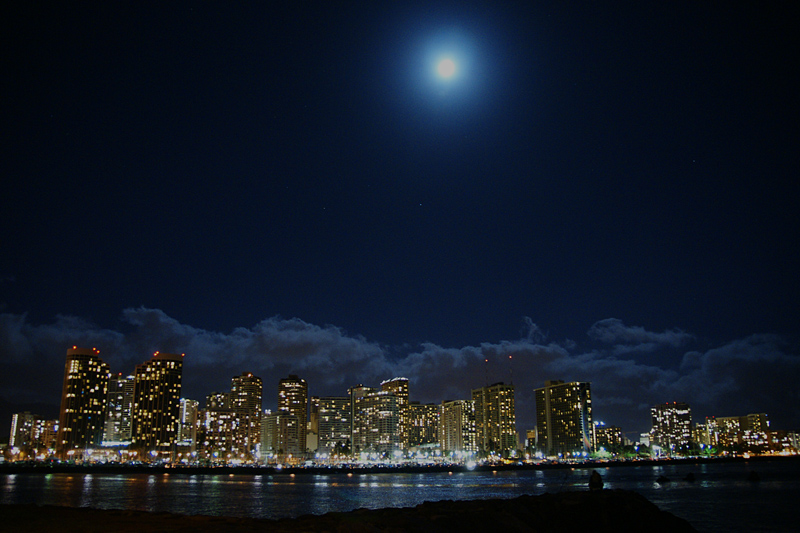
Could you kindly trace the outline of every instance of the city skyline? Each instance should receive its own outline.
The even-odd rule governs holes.
[[[531,461],[535,457],[585,458],[592,454],[607,458],[613,453],[681,454],[692,453],[789,453],[797,448],[797,432],[772,429],[766,412],[727,417],[706,416],[703,424],[693,423],[690,405],[684,402],[668,402],[651,407],[651,429],[638,440],[625,438],[623,429],[592,419],[591,383],[551,381],[536,391],[536,427],[525,431],[524,444],[516,425],[514,385],[501,382],[472,390],[472,399],[423,404],[408,399],[409,380],[402,376],[380,382],[380,389],[359,384],[349,389],[349,397],[309,397],[307,381],[294,374],[279,380],[277,391],[278,411],[263,410],[263,381],[249,371],[232,378],[230,392],[211,392],[200,410],[198,401],[180,397],[184,354],[155,353],[151,359],[136,366],[135,376],[113,375],[97,350],[73,347],[67,352],[59,420],[50,420],[29,412],[15,413],[12,420],[9,445],[3,453],[36,455],[37,461],[53,457],[80,462],[97,460],[99,455],[116,460],[174,461],[183,464],[234,463],[297,464],[306,460],[339,461],[344,456],[361,461],[378,457],[394,460],[429,457],[430,452],[441,459],[460,461],[519,456]]]
[[[363,6],[322,3],[134,6],[122,3],[41,8],[20,3],[0,8],[6,26],[0,105],[5,134],[0,153],[4,187],[0,205],[0,421],[5,426],[12,412],[57,410],[63,351],[73,345],[98,348],[114,371],[127,375],[152,352],[187,353],[182,395],[199,400],[245,370],[261,377],[267,391],[278,378],[295,373],[308,381],[311,395],[343,396],[351,386],[404,376],[410,379],[410,400],[424,403],[469,397],[470,390],[501,381],[514,384],[519,432],[534,426],[534,390],[549,380],[592,382],[592,416],[635,435],[648,429],[652,404],[686,401],[697,414],[768,413],[775,428],[800,429],[800,304],[800,219],[796,156],[800,133],[797,33],[786,4],[725,7],[687,2],[663,5],[581,2],[565,5],[434,0],[418,5],[401,1]],[[445,77],[436,70],[444,58],[451,61]]]
[[[408,414],[403,410],[409,407],[409,399],[413,404],[436,405],[444,406],[454,401],[459,402],[468,401],[471,394],[473,404],[478,407],[477,412],[485,414],[476,417],[479,427],[482,417],[497,416],[488,414],[487,407],[481,408],[480,405],[488,391],[511,390],[509,400],[501,400],[502,394],[486,405],[497,403],[494,411],[499,412],[506,408],[500,407],[504,401],[510,401],[511,425],[522,444],[530,431],[537,427],[537,423],[543,412],[549,412],[550,407],[545,408],[544,398],[541,394],[552,387],[586,386],[586,398],[588,406],[588,414],[579,415],[578,419],[584,426],[596,423],[617,427],[621,426],[622,433],[632,442],[637,442],[640,435],[647,433],[655,426],[655,413],[653,404],[646,407],[652,418],[648,422],[648,427],[642,426],[635,430],[617,422],[612,409],[610,416],[606,418],[593,417],[590,397],[588,392],[591,382],[564,384],[563,380],[547,380],[543,383],[544,388],[539,387],[533,390],[535,396],[533,413],[525,413],[521,417],[514,404],[518,402],[513,381],[505,384],[501,381],[470,389],[470,395],[458,397],[431,399],[422,402],[409,395],[409,389],[413,390],[413,385],[407,377],[395,377],[382,380],[380,388],[366,387],[360,384],[348,388],[348,395],[352,396],[354,402],[356,397],[370,396],[374,393],[383,394],[391,394],[393,398],[392,403],[398,409],[397,432],[393,438],[397,438],[397,444],[402,448],[406,448],[407,437],[405,432],[409,427]],[[225,390],[225,386],[219,389],[207,390],[195,397],[184,396],[181,392],[181,383],[183,376],[183,361],[186,354],[173,354],[156,352],[151,360],[144,363],[136,364],[136,375],[149,376],[156,368],[150,366],[164,364],[171,365],[178,364],[179,372],[177,388],[172,393],[175,404],[170,412],[170,420],[175,421],[181,417],[183,401],[187,400],[199,405],[198,398],[205,398],[204,407],[216,408],[222,407],[225,412],[237,412],[237,417],[242,417],[236,406],[243,402],[248,402],[248,407],[244,410],[253,413],[280,413],[284,411],[296,417],[298,422],[302,420],[304,412],[307,423],[311,419],[308,415],[311,405],[308,401],[313,397],[336,398],[341,396],[315,393],[310,395],[308,382],[295,374],[290,374],[286,377],[278,378],[276,386],[277,403],[264,402],[261,391],[263,380],[252,372],[246,371],[232,377],[231,392],[220,393],[216,390]],[[90,358],[87,360],[99,362],[103,369],[103,377],[108,373],[108,378],[102,377],[109,388],[115,380],[133,379],[133,375],[123,379],[124,373],[113,371],[106,361],[99,358],[100,351],[95,347],[90,349],[74,346],[67,350],[67,369],[64,374],[64,384],[62,392],[62,410],[56,418],[64,416],[63,407],[64,398],[75,395],[74,386],[83,387],[82,380],[68,388],[66,383],[72,383],[71,374],[87,372],[82,366],[72,360],[76,357]],[[110,422],[105,418],[114,419],[113,411],[118,410],[119,406],[114,407],[112,403],[107,412],[97,412],[94,416],[100,420],[99,425],[93,430],[99,435],[104,435],[104,424]],[[726,419],[726,415],[722,415],[716,412],[704,412],[699,414],[697,420],[692,419],[690,414],[687,419],[694,423],[698,423],[712,419]],[[769,416],[761,410],[751,408],[734,410],[729,406],[722,409],[728,414],[737,413],[734,418],[740,417],[742,413],[761,412],[761,416]],[[17,406],[9,416],[24,412],[35,411],[39,403],[32,406]],[[588,427],[583,427],[582,436],[570,437],[584,442],[583,446],[589,446]],[[298,449],[302,447],[301,443],[305,443],[305,433],[298,433]],[[254,419],[259,422],[248,422],[247,425],[254,428],[260,426],[260,415]],[[771,429],[781,429],[785,431],[797,431],[793,428],[773,425]],[[659,401],[656,406],[677,404],[673,401]],[[498,420],[490,425],[500,428],[506,423]],[[502,440],[503,437],[491,438],[484,435],[483,440]],[[34,413],[42,419],[48,419],[47,414]],[[487,369],[486,377],[488,378],[488,359],[484,359],[484,364]],[[162,384],[171,390],[174,385],[167,385],[168,380]],[[94,391],[98,390],[98,385],[91,385],[90,389]],[[218,398],[222,398],[223,405],[216,405]],[[162,415],[153,410],[155,419]],[[162,379],[154,373],[151,378]],[[688,405],[683,400],[677,405]],[[178,431],[177,426],[167,431]],[[515,421],[519,419],[523,420],[522,425]],[[248,419],[252,415],[247,415],[242,420]],[[135,389],[131,385],[130,395]],[[258,405],[253,403],[257,397]],[[105,429],[109,430],[109,426],[105,424]],[[248,442],[253,442],[253,435]],[[179,398],[182,405],[177,404]],[[509,361],[514,359],[509,355]],[[300,402],[304,397],[306,402]],[[261,429],[256,429],[258,435]],[[115,395],[108,395],[111,402],[111,397]],[[265,397],[270,398],[269,393]],[[209,405],[213,401],[215,405]],[[551,407],[557,410],[561,408]],[[549,418],[545,431],[549,424]],[[319,431],[318,427],[315,434]]]

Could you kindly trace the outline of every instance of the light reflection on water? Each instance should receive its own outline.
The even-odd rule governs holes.
[[[559,470],[345,475],[255,475],[47,474],[22,474],[0,475],[0,503],[28,503],[195,514],[276,518],[350,510],[358,508],[411,507],[426,501],[496,498],[512,498],[519,495],[570,490],[586,490],[590,469]],[[800,462],[777,461],[749,466],[745,463],[598,468],[607,489],[619,488],[638,492],[663,509],[687,519],[700,530],[741,530],[745,523],[751,531],[792,530],[794,502],[800,500]],[[762,481],[755,483],[747,481],[747,473],[754,469],[760,472]],[[693,484],[682,480],[690,471],[697,477]],[[661,484],[655,481],[662,474],[673,481]],[[754,516],[770,518],[755,521]]]

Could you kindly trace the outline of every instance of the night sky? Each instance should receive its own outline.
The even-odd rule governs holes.
[[[411,399],[425,403],[469,397],[471,389],[499,381],[514,381],[519,432],[535,426],[533,390],[551,379],[592,381],[595,417],[636,436],[650,427],[649,406],[666,401],[690,402],[695,420],[766,411],[775,429],[800,430],[800,280],[800,174],[798,17],[791,3],[585,2],[427,2],[347,6],[334,2],[172,3],[164,8],[114,1],[93,6],[24,4],[0,11],[0,175],[0,432],[7,436],[11,412],[29,410],[56,417],[68,346],[97,347],[114,372],[129,373],[156,350],[185,354],[183,395],[202,401],[209,392],[230,389],[230,378],[248,370],[265,379],[265,408],[276,407],[278,379],[294,372],[307,380],[311,395],[344,395],[348,387],[408,376]],[[438,60],[452,58],[457,72],[447,80],[436,73]]]

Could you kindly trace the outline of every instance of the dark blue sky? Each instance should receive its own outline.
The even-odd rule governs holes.
[[[647,405],[680,399],[695,404],[695,418],[765,411],[786,429],[798,429],[800,419],[783,402],[797,401],[800,282],[798,278],[798,41],[790,2],[758,6],[683,3],[454,3],[434,2],[383,2],[367,8],[312,2],[238,6],[190,4],[157,9],[123,1],[90,7],[29,5],[3,8],[0,163],[2,170],[0,265],[0,396],[7,404],[58,403],[66,347],[96,341],[115,371],[128,372],[154,350],[187,352],[185,393],[199,399],[244,370],[258,369],[271,391],[284,371],[306,372],[311,394],[341,394],[347,386],[404,372],[412,378],[411,399],[436,402],[469,395],[469,388],[511,377],[498,361],[491,373],[464,360],[483,360],[486,350],[555,350],[565,359],[546,364],[538,355],[512,369],[521,409],[532,410],[530,391],[552,378],[592,380],[599,417],[639,432],[648,427]],[[791,385],[748,389],[739,381],[758,372],[782,375]],[[447,82],[435,77],[434,60],[445,52],[457,59],[458,75]],[[309,377],[334,374],[355,351],[361,363],[326,385]],[[696,369],[710,374],[713,360],[736,374],[701,378]],[[15,377],[44,367],[52,374],[47,382]],[[439,381],[425,384],[429,363],[437,368]],[[521,429],[532,426],[533,414],[520,411]],[[308,339],[321,332],[331,335],[325,342]],[[243,349],[240,337],[259,338]],[[617,368],[606,377],[598,366]],[[449,391],[442,381],[463,384]]]

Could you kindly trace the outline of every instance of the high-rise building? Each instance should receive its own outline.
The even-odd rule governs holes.
[[[268,411],[262,416],[262,431],[261,456],[267,463],[298,463],[303,455],[300,448],[300,440],[301,428],[300,419],[295,415],[285,410],[272,413]]]
[[[483,453],[505,455],[517,449],[518,445],[516,432],[514,386],[501,382],[472,391],[472,399],[475,403],[478,447]]]
[[[710,443],[723,449],[730,449],[736,445],[741,431],[741,417],[707,417],[706,422],[706,427],[710,430],[707,435],[698,436],[709,439]],[[703,443],[703,440],[698,441]]]
[[[593,432],[590,382],[565,382],[561,380],[546,381],[544,388],[535,389],[538,441],[538,449],[547,456],[567,456],[591,451],[593,444]]]
[[[82,460],[84,450],[92,446],[99,446],[102,442],[105,417],[105,406],[108,382],[110,375],[109,366],[100,359],[98,349],[83,349],[73,346],[67,353],[59,421],[59,431],[57,439],[57,455],[63,459]]]
[[[359,384],[349,389],[351,414],[350,418],[351,422],[351,453],[355,456],[362,452],[366,452],[368,448],[369,430],[369,422],[367,414],[367,395],[375,391],[373,388]]]
[[[135,376],[130,375],[125,377],[120,373],[109,378],[103,439],[103,445],[126,445],[131,443],[132,419],[132,409],[134,397]]]
[[[214,392],[206,397],[206,408],[197,414],[200,420],[197,438],[199,455],[203,460],[215,463],[227,463],[233,460],[239,460],[244,453],[238,446],[237,433],[238,426],[236,414],[230,406],[231,393],[218,393]]]
[[[699,433],[696,431],[696,441],[700,443],[730,450],[739,447],[757,452],[759,447],[765,447],[768,439],[769,427],[768,415],[764,413],[755,413],[744,416],[724,417],[707,417],[703,432]]]
[[[252,457],[256,455],[260,446],[261,434],[262,380],[251,373],[246,372],[232,378],[231,399],[231,406],[237,418],[237,441],[238,449],[248,454]]]
[[[148,460],[152,457],[169,455],[177,439],[180,422],[180,401],[182,374],[183,354],[173,354],[156,352],[152,359],[136,366],[131,448],[139,453],[140,460]]]
[[[526,431],[525,447],[529,452],[535,448],[537,437],[537,432],[536,428],[532,429]]]
[[[277,413],[272,413],[269,409],[262,413],[261,428],[261,459],[266,463],[276,462],[275,455],[277,451],[278,429],[278,422]]]
[[[421,404],[418,402],[410,402],[408,406],[407,427],[408,448],[429,444],[439,443],[440,406],[435,404]]]
[[[770,424],[768,416],[766,413],[755,413],[744,416],[745,420],[742,424],[745,431],[760,432],[765,433],[770,430]]]
[[[394,393],[359,385],[350,389],[352,414],[352,445],[351,452],[355,455],[362,453],[374,453],[386,455],[402,450],[402,445],[399,432],[399,422],[398,401]]]
[[[198,457],[205,461],[214,462],[219,460],[220,452],[224,456],[231,452],[235,443],[235,416],[231,407],[231,395],[229,391],[221,393],[216,391],[206,396],[204,409],[198,410],[197,417],[196,449]]]
[[[34,441],[33,434],[38,417],[27,411],[23,413],[16,413],[12,415],[12,419],[9,443],[9,447],[23,448],[27,448],[33,445]]]
[[[652,422],[652,428],[650,434],[651,445],[659,446],[665,453],[670,454],[677,452],[679,448],[689,445],[692,438],[691,410],[688,404],[682,402],[662,403],[651,408]]]
[[[197,446],[198,415],[199,413],[199,401],[182,398],[180,400],[180,418],[176,440],[178,445],[186,449],[190,453],[195,451]]]
[[[595,438],[594,449],[598,451],[602,448],[609,452],[622,446],[625,442],[625,438],[621,428],[614,426],[607,426],[602,422],[594,422],[594,436]]]
[[[348,454],[351,447],[351,398],[347,397],[319,397],[318,429],[319,441],[318,452],[326,453],[330,456]]]
[[[49,457],[54,453],[56,444],[59,424],[58,420],[45,420],[37,418],[34,423],[33,434],[33,444],[34,448],[38,449],[40,457]]]
[[[409,406],[409,379],[402,377],[395,377],[395,378],[381,382],[381,391],[390,393],[394,395],[396,400],[398,415],[398,436],[401,448],[406,450],[409,446],[410,419]]]
[[[393,393],[381,390],[372,392],[366,396],[367,433],[368,435],[366,451],[388,456],[402,450],[402,444],[399,423],[400,419],[397,396]]]
[[[453,400],[442,402],[439,435],[440,446],[443,452],[453,452],[465,454],[473,454],[478,452],[475,402],[471,400]]]
[[[206,409],[232,409],[231,395],[229,392],[219,393],[221,392],[213,392],[206,397]]]
[[[304,453],[307,447],[306,444],[307,439],[306,428],[308,418],[307,414],[308,396],[308,386],[305,380],[301,379],[296,375],[289,375],[288,378],[283,378],[279,380],[278,394],[278,410],[286,412],[297,417],[298,423],[298,444],[300,453]]]
[[[315,396],[312,396],[309,401],[309,418],[307,426],[307,448],[309,452],[313,453],[318,451],[319,445],[319,420],[320,398]]]

